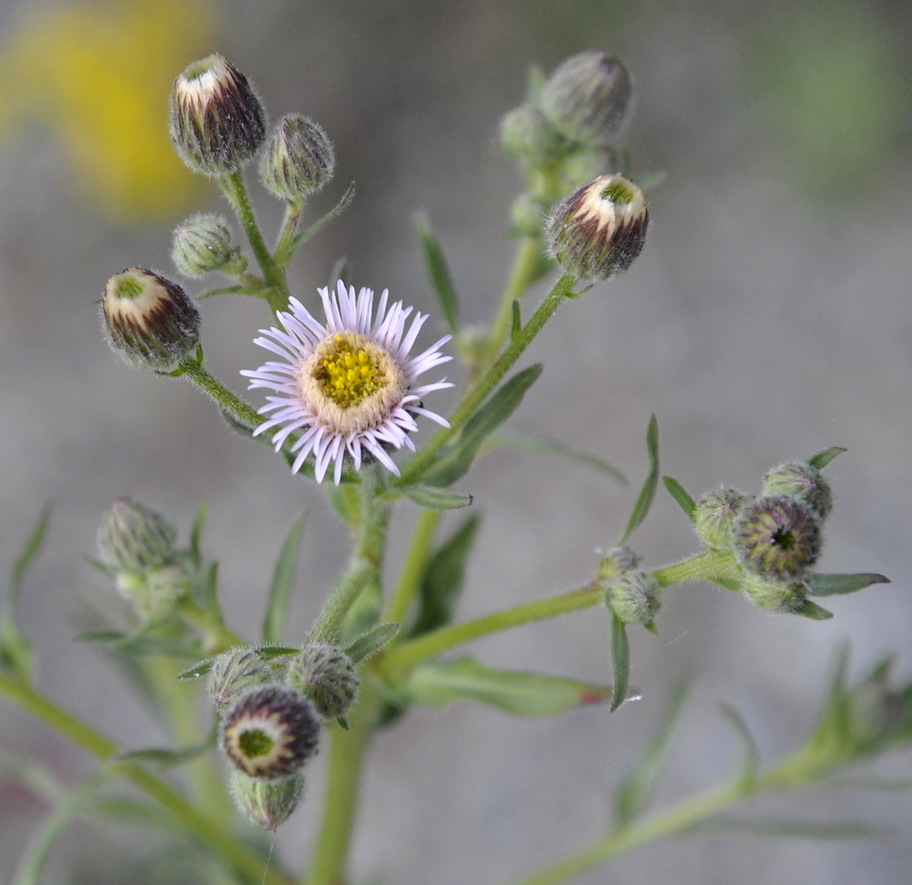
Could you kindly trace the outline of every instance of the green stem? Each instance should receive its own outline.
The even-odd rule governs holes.
[[[200,812],[176,791],[137,763],[117,762],[118,746],[41,694],[29,684],[0,672],[0,693],[99,760],[116,766],[118,773],[157,802],[171,814],[178,828],[207,847],[214,856],[230,866],[247,881],[267,885],[294,885],[291,879],[273,865],[265,870],[262,856],[248,850],[234,834]]]
[[[660,586],[665,587],[686,582],[729,580],[737,578],[741,569],[734,555],[729,552],[717,552],[707,551],[679,563],[656,570],[652,573]]]
[[[273,311],[283,310],[287,308],[289,296],[284,270],[278,266],[267,246],[261,232],[254,213],[242,172],[237,170],[218,180],[223,192],[231,204],[243,228],[269,288],[267,299]]]
[[[205,609],[188,599],[184,599],[178,604],[180,615],[189,623],[199,629],[202,634],[203,650],[206,656],[214,656],[235,647],[247,644],[243,639],[226,627],[221,620],[218,612],[214,612],[210,609]]]
[[[565,274],[558,281],[529,320],[513,337],[510,343],[498,359],[473,387],[469,388],[449,419],[450,427],[439,430],[405,466],[400,477],[393,482],[393,486],[402,487],[415,482],[432,462],[436,454],[447,442],[455,437],[530,344],[566,298],[571,297],[573,292],[574,278]]]
[[[308,875],[303,881],[308,885],[343,885],[346,881],[345,869],[354,829],[365,752],[369,739],[378,701],[377,695],[368,680],[363,686],[361,695],[347,731],[336,725],[330,731],[330,746],[323,812],[318,836],[315,845],[315,855]]]
[[[199,363],[194,359],[186,359],[179,365],[179,371],[230,415],[242,424],[250,428],[255,428],[264,421],[255,409],[235,394]]]
[[[412,666],[421,660],[435,656],[447,650],[486,635],[532,622],[546,619],[599,604],[603,600],[604,592],[603,588],[590,586],[578,590],[511,608],[456,625],[436,630],[394,648],[383,656],[378,667],[384,675],[394,677],[396,673]]]
[[[404,623],[414,598],[418,592],[433,540],[441,515],[440,511],[422,509],[419,515],[410,546],[405,558],[398,581],[382,619],[385,622]]]

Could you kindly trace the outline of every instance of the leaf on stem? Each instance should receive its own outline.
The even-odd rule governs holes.
[[[448,329],[455,336],[459,330],[459,298],[452,279],[446,258],[438,238],[431,228],[427,216],[419,213],[415,221],[429,279],[436,295],[441,312]]]
[[[819,470],[825,468],[835,457],[848,450],[843,447],[832,447],[818,453],[807,460],[808,466],[815,468]]]
[[[504,446],[529,452],[555,455],[560,456],[592,468],[611,477],[620,483],[626,484],[627,480],[621,471],[616,467],[603,459],[575,449],[559,441],[545,437],[513,433],[503,433],[489,439],[485,447],[486,450]]]
[[[678,480],[670,476],[664,476],[662,479],[663,484],[670,495],[679,506],[691,522],[693,521],[696,504],[694,500]]]
[[[346,646],[345,653],[353,663],[357,664],[372,657],[384,648],[398,633],[401,626],[397,623],[384,623],[371,628]]]
[[[462,657],[448,662],[433,661],[417,665],[406,681],[395,686],[395,692],[403,694],[408,701],[434,707],[439,707],[455,701],[472,701],[486,704],[511,713],[524,716],[542,716],[555,715],[585,705],[604,702],[612,696],[612,687],[592,685],[569,679],[527,672],[499,670],[490,668],[471,657]]]
[[[161,770],[165,770],[177,767],[195,759],[209,750],[216,745],[217,732],[214,728],[201,743],[188,747],[175,749],[171,748],[150,748],[120,753],[116,756],[117,761],[132,762],[150,765]]]
[[[514,340],[521,330],[522,328],[521,307],[518,299],[514,299],[511,304],[510,341]]]
[[[635,503],[626,529],[619,543],[623,545],[641,523],[645,520],[655,495],[659,476],[659,438],[657,421],[655,415],[650,418],[646,438],[647,450],[649,458],[649,470],[639,495]]]
[[[541,374],[542,366],[537,364],[518,372],[496,390],[467,422],[456,442],[444,448],[423,478],[424,484],[439,487],[446,487],[462,477],[470,468],[483,442],[495,430],[516,410],[528,390]]]
[[[345,211],[353,201],[356,189],[355,182],[351,182],[336,206],[302,232],[289,241],[285,247],[273,257],[278,266],[283,267],[287,265],[296,250],[313,236]]]
[[[277,643],[281,641],[284,628],[289,616],[293,597],[297,570],[297,565],[304,524],[306,520],[306,513],[300,513],[294,521],[284,541],[272,575],[262,632],[264,643]]]
[[[886,584],[891,583],[890,579],[881,574],[871,573],[843,574],[821,574],[812,574],[810,585],[810,593],[814,596],[842,595],[858,591],[874,584],[881,583]]]
[[[427,509],[444,511],[464,508],[470,506],[473,502],[473,495],[460,495],[446,492],[441,489],[423,485],[405,487],[404,492],[413,502]]]
[[[635,767],[621,782],[617,791],[615,805],[618,821],[622,824],[630,822],[645,806],[653,792],[655,786],[668,758],[672,734],[679,721],[692,686],[692,680],[686,679],[678,683],[673,692],[666,712],[660,725],[645,752]]]
[[[611,712],[617,710],[628,698],[629,676],[629,642],[626,631],[626,626],[616,614],[612,611],[611,648],[611,654],[614,682],[614,690],[611,703]]]

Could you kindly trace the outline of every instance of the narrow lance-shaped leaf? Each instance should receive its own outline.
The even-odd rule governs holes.
[[[645,520],[655,495],[659,476],[659,438],[657,421],[654,414],[650,420],[647,431],[646,440],[649,459],[649,469],[641,491],[635,503],[626,529],[619,544],[624,544],[640,524]]]
[[[807,464],[811,467],[818,469],[822,469],[828,465],[833,459],[848,449],[843,447],[832,447],[816,454],[807,460]]]
[[[886,584],[891,583],[890,579],[881,574],[871,573],[843,574],[821,574],[812,575],[810,585],[810,593],[814,596],[842,595],[858,591],[874,584],[881,583]]]
[[[302,513],[294,521],[284,542],[273,572],[263,626],[263,642],[268,643],[276,643],[281,641],[284,628],[288,618],[293,598],[299,552],[306,515]]]
[[[629,683],[629,642],[626,631],[626,626],[616,614],[612,611],[611,648],[611,654],[614,682],[614,690],[611,705],[612,712],[618,709],[627,699]]]
[[[429,278],[438,300],[442,315],[450,332],[456,334],[459,328],[459,300],[442,247],[436,235],[432,230],[426,216],[420,214],[415,220]]]
[[[399,632],[400,625],[396,623],[382,623],[370,629],[354,640],[345,648],[345,653],[355,665],[371,657],[383,649]]]
[[[532,716],[555,715],[583,705],[605,702],[612,694],[612,687],[592,685],[562,678],[527,672],[492,669],[469,657],[464,657],[452,661],[423,663],[414,669],[406,682],[396,687],[409,701],[435,707],[456,701],[473,701],[486,704],[517,715]]]
[[[743,762],[738,777],[738,783],[745,792],[754,784],[760,764],[760,756],[758,747],[744,719],[738,711],[730,705],[723,703],[721,707],[721,711],[736,730],[742,741],[744,748]]]
[[[626,483],[626,479],[621,471],[617,467],[602,459],[584,452],[580,452],[561,442],[549,438],[515,433],[503,433],[491,438],[486,446],[493,448],[502,445],[529,452],[555,455],[563,457],[594,469],[611,477],[621,483]]]
[[[696,505],[694,500],[678,480],[670,476],[663,476],[662,481],[667,491],[692,523]]]
[[[195,759],[215,746],[217,733],[214,729],[202,742],[192,746],[174,749],[170,748],[152,748],[123,752],[116,757],[118,761],[136,762],[150,765],[156,768],[165,770],[177,767]]]
[[[474,498],[470,495],[460,495],[446,492],[441,489],[422,485],[410,486],[405,489],[405,493],[413,502],[426,509],[443,511],[459,509],[471,506]]]
[[[423,479],[425,485],[447,487],[463,476],[470,468],[482,444],[488,436],[514,412],[528,390],[541,374],[542,365],[536,364],[516,374],[495,391],[466,424],[457,441],[444,449]]]

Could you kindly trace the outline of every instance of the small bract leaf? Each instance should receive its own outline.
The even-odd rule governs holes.
[[[670,476],[665,476],[661,478],[667,491],[679,506],[691,522],[693,521],[696,504],[693,498],[684,488],[679,481]]]
[[[215,662],[215,658],[208,658],[201,661],[195,665],[179,673],[177,677],[178,680],[194,680],[202,677],[208,674],[211,670]]]
[[[891,584],[890,579],[881,574],[871,573],[858,573],[856,574],[815,574],[811,576],[810,589],[811,595],[819,597],[824,596],[848,594],[878,583]]]
[[[358,637],[345,648],[345,653],[355,665],[371,657],[383,649],[399,632],[400,625],[396,623],[385,623],[377,625]]]
[[[619,543],[623,545],[641,523],[645,520],[655,495],[659,474],[659,438],[657,421],[654,414],[650,420],[647,431],[646,441],[649,460],[649,469],[641,491],[635,503],[626,529]]]
[[[119,761],[136,762],[150,765],[163,770],[173,768],[184,764],[196,758],[215,746],[216,740],[216,734],[214,730],[203,742],[190,747],[177,749],[165,748],[151,748],[121,753],[116,757]]]
[[[470,506],[473,502],[473,496],[453,494],[431,486],[420,485],[406,487],[404,491],[407,496],[418,505],[427,509],[436,510],[454,510]]]
[[[629,642],[626,631],[626,626],[616,614],[612,611],[611,648],[611,655],[614,679],[614,690],[611,705],[612,712],[618,709],[627,699],[629,682]]]
[[[833,459],[848,449],[843,447],[833,447],[818,453],[807,460],[808,465],[817,469],[822,469],[828,465]]]

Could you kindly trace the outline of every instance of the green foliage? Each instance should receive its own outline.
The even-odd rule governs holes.
[[[679,481],[670,476],[664,476],[662,479],[664,486],[673,499],[679,506],[691,522],[693,521],[696,503],[692,496],[687,492]]]
[[[267,599],[267,606],[263,624],[262,635],[264,643],[279,643],[282,639],[284,630],[290,611],[294,593],[298,558],[306,516],[302,513],[294,521],[286,537],[275,565]]]
[[[655,496],[659,477],[659,437],[657,421],[654,414],[650,420],[647,431],[646,442],[649,461],[649,469],[640,493],[635,503],[626,528],[619,544],[623,545],[641,523],[645,520]]]
[[[420,214],[415,220],[429,280],[436,295],[441,314],[449,331],[454,335],[459,334],[459,300],[442,247],[436,235],[432,230],[426,216]]]

